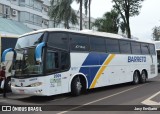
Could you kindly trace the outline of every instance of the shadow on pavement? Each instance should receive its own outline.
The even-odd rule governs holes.
[[[41,103],[42,103],[57,99],[59,99],[69,96],[69,94],[61,94],[61,95],[47,96],[31,96],[23,95],[25,96],[21,95],[15,95],[19,97],[20,98],[13,97],[15,98],[11,97],[8,97],[8,99],[17,100],[29,103],[38,103],[36,104]]]
[[[66,93],[68,94],[64,94],[49,96],[37,96],[21,95],[17,95],[13,94],[9,96],[8,95],[8,99],[17,100],[22,101],[28,103],[35,103],[39,104],[37,103],[42,103],[54,100],[61,99],[68,97],[68,98],[73,96],[70,95],[70,93]],[[85,95],[94,94],[102,92],[108,90],[120,89],[121,87],[123,90],[123,87],[132,87],[136,86],[131,83],[124,83],[122,84],[112,85],[110,86],[102,87],[94,89],[88,90],[87,91],[87,92],[82,95]],[[153,80],[149,80],[145,83],[155,83],[159,82],[155,79]]]

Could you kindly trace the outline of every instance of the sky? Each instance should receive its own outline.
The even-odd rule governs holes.
[[[140,14],[137,16],[131,17],[130,20],[131,33],[134,37],[138,37],[141,41],[142,40],[148,41],[152,39],[152,29],[156,26],[160,26],[160,0],[144,0],[144,2],[142,4],[142,8],[140,10]],[[112,0],[92,0],[91,7],[91,17],[95,18],[99,18],[103,16],[104,13],[110,11],[112,8],[112,4],[113,6]],[[78,5],[74,2],[72,5],[73,8],[77,10],[79,9],[79,5]]]

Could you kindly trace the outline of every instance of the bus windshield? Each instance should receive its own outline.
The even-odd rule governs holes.
[[[25,76],[38,75],[42,74],[43,69],[42,65],[43,67],[42,63],[37,63],[35,60],[34,54],[35,50],[35,46],[34,48],[32,47],[33,48],[28,48],[16,50],[17,54],[17,58],[18,58],[14,63],[13,68],[15,71],[14,75],[17,76]]]
[[[34,46],[42,42],[43,38],[43,34],[45,33],[37,33],[35,34],[27,35],[19,38],[16,44],[15,49],[18,49],[27,47]]]

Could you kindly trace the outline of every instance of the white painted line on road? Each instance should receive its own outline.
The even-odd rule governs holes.
[[[150,97],[140,103],[147,105],[159,105],[160,107],[160,102],[157,102],[150,100],[160,94],[160,91],[154,94]]]
[[[126,92],[137,88],[148,84],[148,83],[141,85],[134,87],[133,87],[129,89],[124,90],[120,92],[107,96],[93,101],[83,104],[80,106],[75,107],[67,110],[68,111],[63,111],[56,114],[63,114],[76,109],[83,107],[83,106],[92,104],[103,100],[106,99],[110,98],[115,96]]]

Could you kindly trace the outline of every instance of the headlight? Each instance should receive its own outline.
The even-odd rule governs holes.
[[[11,86],[17,86],[15,84],[11,83]]]
[[[42,82],[37,82],[32,84],[29,86],[34,87],[42,85]]]

